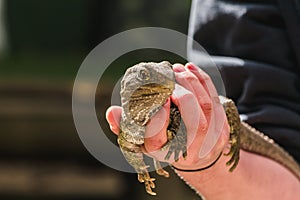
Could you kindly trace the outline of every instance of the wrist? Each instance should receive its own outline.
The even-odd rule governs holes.
[[[172,163],[173,168],[182,171],[202,171],[207,169],[218,163],[221,157],[225,157],[222,155],[227,152],[229,149],[229,143],[228,145],[229,137],[229,127],[227,123],[227,121],[225,121],[224,126],[222,130],[221,136],[219,138],[216,144],[209,153],[204,157],[206,158],[198,158],[200,157],[195,155],[196,159],[190,159],[184,160],[181,162],[176,162]],[[189,150],[188,152],[188,157],[189,155]]]
[[[222,151],[217,158],[210,164],[204,167],[195,169],[181,169],[174,166],[175,165],[171,166],[171,167],[176,170],[180,171],[189,172],[193,172],[202,171],[207,169],[213,166],[221,157],[223,153]]]
[[[196,192],[199,196],[207,198],[210,197],[217,197],[218,191],[222,190],[222,187],[226,184],[219,184],[223,181],[222,177],[224,177],[229,173],[225,163],[229,160],[223,154],[221,156],[215,164],[208,168],[204,170],[199,171],[191,172],[182,171],[174,169],[174,171],[180,179],[181,179],[192,189]],[[216,192],[214,194],[210,194],[212,190]]]

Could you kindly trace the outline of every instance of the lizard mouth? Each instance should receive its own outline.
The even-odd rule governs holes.
[[[164,93],[164,96],[170,96],[172,93],[174,89],[174,88],[164,86],[164,85],[153,83],[149,84],[143,85],[138,88],[132,93],[131,97],[134,98],[141,98],[149,96],[156,96],[160,94],[162,94],[161,97]]]
[[[165,103],[172,93],[174,89],[157,84],[148,84],[140,87],[136,90],[135,90],[131,96],[129,104],[130,115],[133,120],[139,125],[143,126],[147,124],[151,117],[157,113]]]

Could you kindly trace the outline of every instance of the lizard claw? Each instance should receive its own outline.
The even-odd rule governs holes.
[[[144,172],[142,173],[138,173],[138,178],[139,182],[144,183],[145,185],[146,192],[150,194],[151,195],[156,195],[156,193],[152,191],[152,188],[155,188],[155,183],[154,185],[155,178],[152,178],[150,177],[148,172]]]
[[[157,168],[156,173],[167,178],[170,176],[168,172],[163,169],[158,169]]]
[[[184,123],[181,119],[180,113],[178,107],[173,103],[171,104],[170,113],[170,118],[169,125],[167,129],[167,135],[168,141],[162,149],[164,149],[168,148],[168,151],[165,157],[165,160],[169,160],[172,154],[174,153],[174,159],[176,162],[178,161],[180,156],[180,152],[182,152],[182,155],[184,159],[187,155],[187,146],[186,148],[187,142],[187,133],[186,128]]]
[[[156,170],[156,173],[159,175],[163,176],[167,178],[169,177],[169,173],[163,169],[159,161],[158,161],[154,159],[153,162],[154,160],[154,166]]]
[[[170,131],[168,131],[168,142],[163,148],[163,149],[169,147],[168,153],[167,154],[164,159],[167,160],[169,160],[172,154],[173,152],[174,154],[174,160],[177,162],[179,160],[180,152],[182,152],[182,156],[185,158],[187,155],[186,142],[187,144],[186,137],[186,133],[183,131],[179,130],[176,134]]]
[[[232,172],[237,166],[239,161],[240,143],[241,125],[238,112],[236,107],[233,101],[229,100],[227,102],[223,103],[223,104],[226,114],[229,126],[230,126],[230,136],[229,141],[231,146],[229,152],[223,155],[228,156],[230,156],[229,162],[228,160],[225,165],[230,166],[230,167],[229,171]]]
[[[153,190],[149,187],[146,187],[146,192],[149,194],[154,196],[155,194],[156,196],[156,193],[152,191]]]

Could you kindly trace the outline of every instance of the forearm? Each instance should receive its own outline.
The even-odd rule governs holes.
[[[176,171],[177,174],[188,184],[204,197],[208,200],[212,199],[216,200],[220,199],[224,200],[231,199],[247,199],[266,200],[270,199],[274,200],[278,199],[282,200],[287,199],[300,199],[300,183],[295,176],[282,166],[269,159],[254,154],[241,151],[240,154],[240,161],[238,166],[233,172],[229,172],[226,163],[228,161],[228,157],[222,156],[218,162],[213,166],[205,171],[193,172],[186,172]]]

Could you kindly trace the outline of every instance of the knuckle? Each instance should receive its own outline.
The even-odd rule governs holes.
[[[206,133],[208,129],[208,125],[206,122],[205,124],[201,124],[200,127],[200,129],[201,131]]]
[[[206,132],[208,129],[208,125],[206,120],[202,120],[199,122],[198,129],[199,130],[202,132]]]
[[[191,75],[192,74],[188,74],[185,79],[190,82],[198,81],[197,80],[197,78],[196,77]]]
[[[206,82],[210,82],[211,81],[211,77],[209,75],[205,74],[203,74],[203,81]]]
[[[205,113],[203,114],[210,113],[212,111],[213,107],[213,103],[210,97],[206,96],[201,96],[203,97],[199,96],[201,97],[198,96],[198,101],[202,110]]]
[[[204,112],[211,112],[212,110],[212,101],[208,101],[210,102],[205,102],[201,104],[201,106]]]

